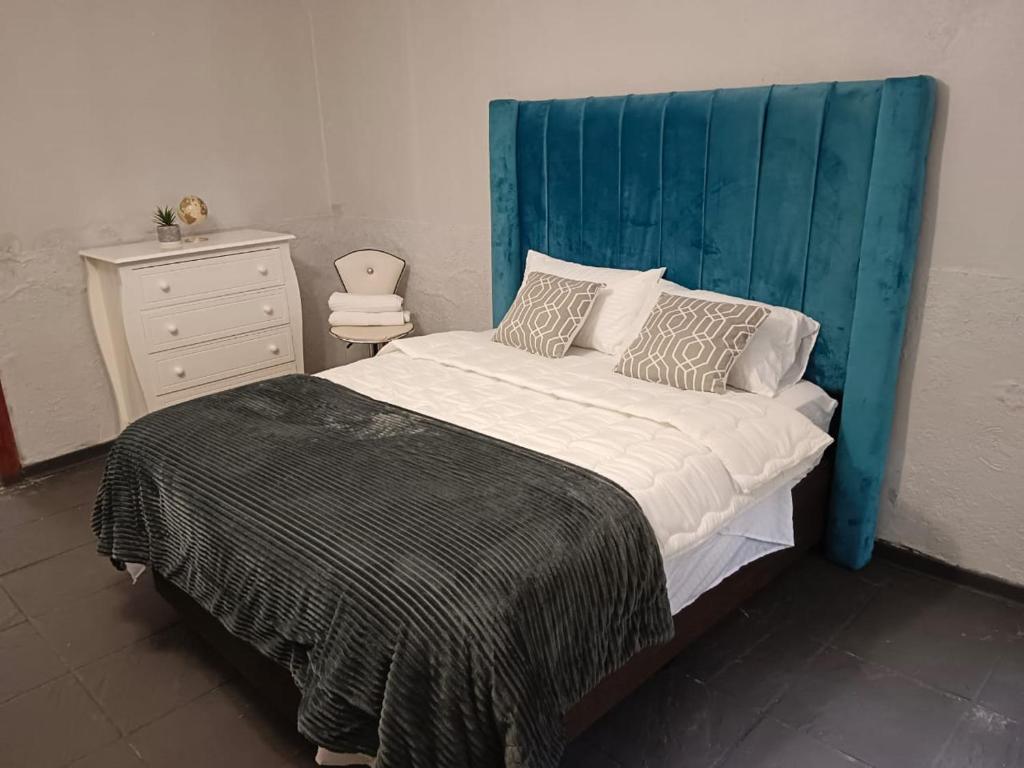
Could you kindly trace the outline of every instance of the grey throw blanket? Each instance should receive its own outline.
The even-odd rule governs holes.
[[[366,397],[325,380],[295,374],[183,403],[146,416],[128,427],[111,448],[92,521],[100,552],[117,560],[145,563],[189,595],[234,634],[289,669],[302,693],[298,728],[308,739],[336,751],[377,754],[379,768],[557,767],[562,750],[561,715],[590,688],[639,649],[671,638],[672,626],[661,557],[653,534],[634,499],[617,485],[591,472],[438,420]]]

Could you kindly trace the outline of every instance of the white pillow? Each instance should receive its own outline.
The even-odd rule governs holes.
[[[585,323],[573,341],[573,346],[593,349],[609,354],[619,354],[636,334],[633,329],[637,316],[646,309],[645,318],[653,307],[652,296],[664,271],[663,267],[645,271],[594,267],[561,260],[530,249],[527,255],[525,274],[536,271],[571,279],[604,284],[605,288],[599,293]]]
[[[771,312],[755,333],[730,370],[727,382],[728,386],[758,394],[772,397],[801,380],[820,329],[818,322],[798,311],[750,300],[702,290],[691,290],[667,280],[660,280],[653,296],[648,299],[642,317],[633,324],[632,337],[638,333],[661,293],[684,294],[694,298],[764,306],[770,308]]]

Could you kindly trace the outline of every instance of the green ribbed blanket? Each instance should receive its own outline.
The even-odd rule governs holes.
[[[291,375],[186,402],[148,415],[129,426],[111,448],[92,520],[100,552],[120,561],[145,563],[189,595],[235,635],[290,670],[302,694],[297,728],[312,742],[337,751],[377,754],[379,768],[486,768],[490,766],[555,768],[562,752],[561,717],[585,692],[639,649],[669,639],[673,630],[661,559],[654,535],[634,499],[617,485],[587,470],[363,395],[319,378]]]

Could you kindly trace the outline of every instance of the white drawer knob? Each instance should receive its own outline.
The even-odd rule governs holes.
[[[173,371],[177,377],[181,378],[185,376],[185,371],[183,367],[179,365],[180,366],[174,366]]]
[[[178,331],[178,327],[172,323],[167,323],[166,328],[167,332],[172,335],[177,335]]]
[[[171,286],[167,281],[161,280],[158,284],[159,289],[163,292],[169,292]]]
[[[262,310],[267,316],[272,315],[274,311],[273,307],[270,305],[263,305]]]
[[[268,349],[270,353],[274,354],[278,354],[280,350],[278,346],[278,345],[272,343],[268,345]]]
[[[264,265],[261,264],[257,266],[257,270],[260,275],[266,276],[268,273],[268,268]]]

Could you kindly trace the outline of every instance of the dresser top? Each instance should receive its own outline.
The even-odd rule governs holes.
[[[170,249],[161,248],[156,240],[128,243],[111,246],[84,249],[79,252],[81,257],[119,265],[142,262],[176,256],[188,255],[234,248],[277,243],[294,239],[295,235],[251,229],[240,229],[200,235],[205,239],[194,242],[182,242],[181,247]]]

